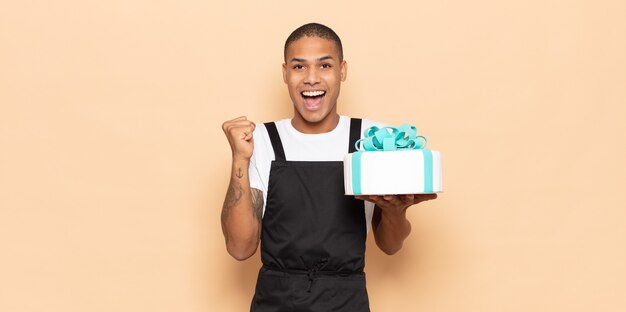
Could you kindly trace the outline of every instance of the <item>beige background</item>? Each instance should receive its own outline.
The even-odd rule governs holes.
[[[218,220],[230,166],[230,151],[220,127],[223,121],[243,114],[259,122],[291,116],[291,107],[280,73],[283,41],[294,28],[311,20],[326,23],[342,36],[350,71],[339,104],[340,113],[371,118],[393,124],[412,122],[430,139],[430,147],[444,152],[444,194],[436,201],[410,208],[413,231],[401,253],[388,258],[369,242],[366,268],[373,311],[624,311],[626,304],[626,211],[626,145],[626,4],[622,1],[384,1],[383,5],[355,1],[281,2],[196,1],[1,1],[0,6],[0,312],[32,311],[245,311],[249,305],[259,264],[258,256],[240,264],[226,254]]]

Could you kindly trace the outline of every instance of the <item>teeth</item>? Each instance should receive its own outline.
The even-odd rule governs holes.
[[[326,93],[324,92],[326,91],[305,91],[301,93],[303,94],[301,95],[305,96],[310,97],[320,96]]]

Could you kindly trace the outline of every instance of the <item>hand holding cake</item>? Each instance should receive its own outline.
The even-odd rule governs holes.
[[[403,195],[356,195],[355,198],[372,202],[382,209],[399,209],[403,210],[407,208],[412,205],[437,198],[437,194],[405,194]]]

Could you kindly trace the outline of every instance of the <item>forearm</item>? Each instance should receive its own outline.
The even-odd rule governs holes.
[[[402,248],[404,240],[407,238],[411,230],[411,225],[406,216],[406,209],[402,209],[401,211],[396,211],[384,210],[377,207],[375,208],[375,216],[377,220],[377,225],[374,231],[375,239],[376,243],[381,250],[387,254],[391,255],[396,253]]]
[[[227,251],[235,258],[239,260],[243,260],[253,255],[257,248],[259,241],[260,227],[262,207],[262,194],[260,195],[261,199],[260,205],[258,204],[260,191],[251,189],[249,182],[248,171],[249,161],[245,160],[233,159],[230,178],[230,182],[222,209],[221,218],[222,229],[225,237]]]

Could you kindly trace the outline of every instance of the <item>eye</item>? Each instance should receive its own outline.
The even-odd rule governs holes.
[[[300,64],[297,64],[293,66],[293,69],[300,70],[304,68],[304,66]]]
[[[332,65],[330,64],[324,63],[326,64],[322,64],[321,67],[323,69],[328,69],[332,67]]]

